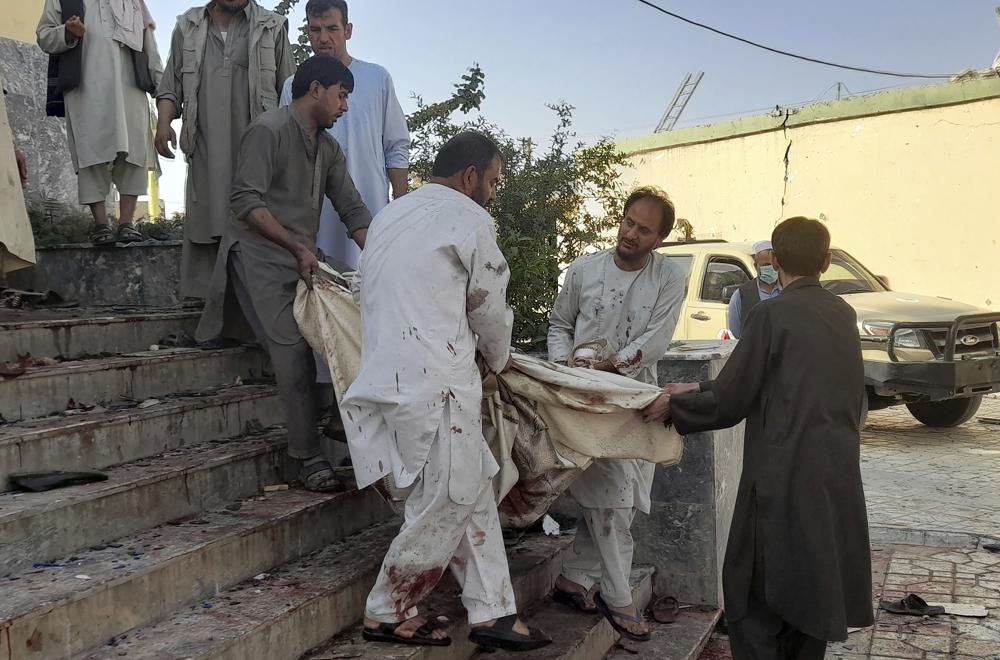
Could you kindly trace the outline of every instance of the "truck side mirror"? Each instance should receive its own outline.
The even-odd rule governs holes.
[[[741,285],[729,285],[722,288],[722,303],[729,304],[732,298]]]
[[[888,277],[884,275],[876,275],[876,279],[884,286],[888,289],[891,289]]]

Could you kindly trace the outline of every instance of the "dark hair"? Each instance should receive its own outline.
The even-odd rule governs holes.
[[[661,234],[665,236],[673,230],[675,222],[675,208],[673,203],[665,192],[659,188],[654,186],[644,186],[635,189],[629,196],[624,204],[623,217],[632,205],[639,201],[647,199],[653,201],[659,205],[661,210]]]
[[[791,276],[817,276],[822,269],[830,248],[830,233],[824,224],[815,219],[799,216],[790,218],[782,222],[772,231],[772,242],[774,255],[783,271]]]
[[[336,58],[330,55],[318,54],[309,58],[298,67],[292,82],[292,99],[298,99],[306,94],[314,81],[326,88],[339,84],[350,93],[354,87],[354,79],[352,73]]]
[[[343,0],[308,0],[305,9],[306,16],[321,17],[329,11],[335,9],[339,11],[341,15],[344,27],[349,23],[348,14],[348,8],[347,3]]]
[[[432,176],[447,178],[473,165],[481,177],[491,163],[500,156],[498,147],[492,140],[479,132],[468,130],[459,133],[446,142],[439,151],[435,159],[432,170]]]

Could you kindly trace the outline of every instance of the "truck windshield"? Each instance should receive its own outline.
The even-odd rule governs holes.
[[[882,292],[887,290],[875,276],[856,260],[843,250],[831,250],[831,267],[819,277],[824,287],[837,294],[842,295],[853,293]]]

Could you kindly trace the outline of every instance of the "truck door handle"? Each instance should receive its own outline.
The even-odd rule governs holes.
[[[690,315],[692,319],[703,321],[708,321],[712,319],[708,314],[699,311],[699,312]]]

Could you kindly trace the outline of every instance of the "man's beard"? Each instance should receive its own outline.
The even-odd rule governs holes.
[[[226,4],[220,3],[213,0],[212,4],[221,11],[235,15],[244,10],[249,2],[249,0],[245,0],[241,5],[237,6],[233,6]]]

